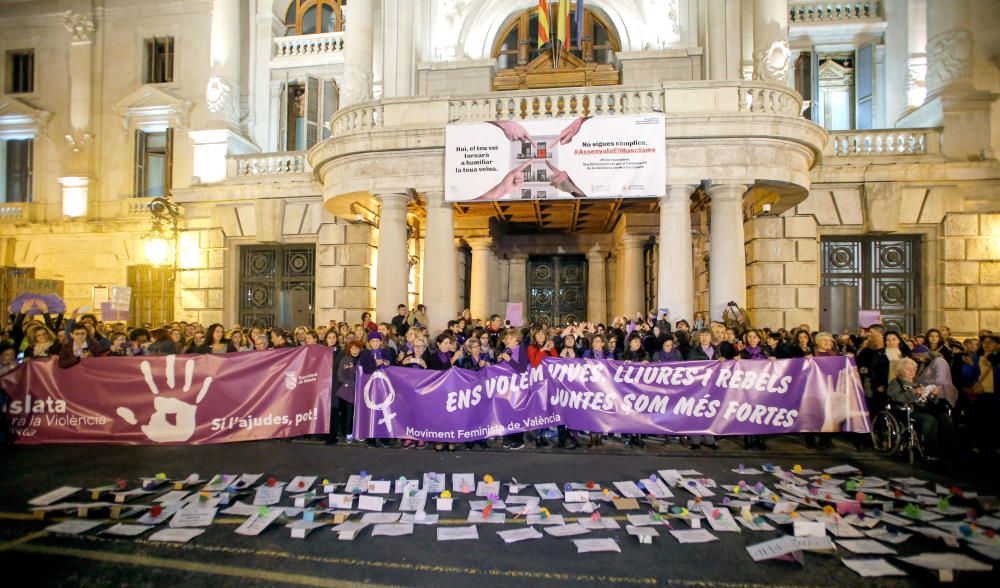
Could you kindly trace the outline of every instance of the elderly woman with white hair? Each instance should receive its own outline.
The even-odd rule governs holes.
[[[946,401],[940,388],[936,385],[916,386],[917,364],[913,359],[903,357],[898,363],[896,377],[888,385],[887,392],[890,402],[897,406],[909,406],[913,408],[912,418],[922,435],[925,455],[932,458],[950,455],[953,446],[954,432],[950,416],[945,405]]]

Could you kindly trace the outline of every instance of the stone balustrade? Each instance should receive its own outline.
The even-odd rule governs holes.
[[[36,205],[32,203],[28,203],[7,202],[5,203],[0,203],[0,223],[27,223],[33,220]]]
[[[121,201],[121,216],[132,217],[142,217],[151,215],[149,206],[153,199],[152,197],[130,197]]]
[[[227,156],[227,177],[234,178],[265,176],[305,174],[312,171],[306,159],[306,151],[288,151],[282,152]]]
[[[275,38],[272,62],[272,67],[293,66],[324,63],[330,63],[343,60],[344,32],[320,33],[319,34],[288,36]]]
[[[881,20],[883,16],[881,2],[877,0],[862,1],[834,2],[797,1],[789,2],[789,25],[836,24],[842,24],[849,21]]]
[[[922,128],[920,129],[899,129],[836,131],[831,132],[824,155],[828,157],[863,157],[933,155],[941,155],[941,128]]]
[[[801,118],[802,99],[793,89],[765,81],[724,81],[675,82],[646,86],[591,87],[494,93],[453,97],[424,96],[364,102],[339,111],[329,121],[333,137],[412,125],[417,121],[425,125],[505,119],[514,120],[539,119],[557,117],[631,115],[655,112],[671,116],[722,114],[762,114]]]

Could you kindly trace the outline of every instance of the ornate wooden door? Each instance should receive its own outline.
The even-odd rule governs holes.
[[[894,235],[890,238],[864,236],[852,237],[823,237],[821,244],[822,270],[822,285],[852,285],[858,288],[861,307],[865,310],[880,310],[884,326],[910,335],[920,328],[920,313],[919,260],[920,236]]]
[[[311,308],[314,304],[315,270],[315,245],[294,244],[279,246],[240,246],[240,297],[239,320],[243,327],[272,327],[275,323],[277,308],[277,292],[281,290],[298,290],[307,292],[307,300]]]
[[[531,322],[545,321],[552,324],[586,320],[587,292],[586,259],[581,256],[548,256],[529,258],[528,269],[528,288],[529,300],[528,317]]]

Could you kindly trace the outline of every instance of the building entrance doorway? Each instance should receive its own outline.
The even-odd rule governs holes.
[[[587,264],[585,256],[539,256],[529,258],[527,283],[528,287],[528,318],[532,323],[544,321],[553,324],[586,320],[587,298]]]

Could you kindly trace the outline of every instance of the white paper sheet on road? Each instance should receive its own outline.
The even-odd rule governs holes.
[[[905,576],[905,572],[894,566],[886,560],[882,558],[872,559],[867,558],[863,559],[852,559],[844,558],[842,561],[844,565],[861,576],[866,577]]]
[[[465,527],[437,527],[437,541],[466,540],[479,540],[478,527],[474,525]]]
[[[543,538],[543,534],[541,533],[532,526],[521,529],[516,529],[504,531],[500,531],[497,533],[505,543],[513,543],[522,541],[539,539]]]
[[[34,506],[48,506],[54,504],[67,497],[79,492],[83,488],[68,486],[63,486],[28,500],[28,504]]]

